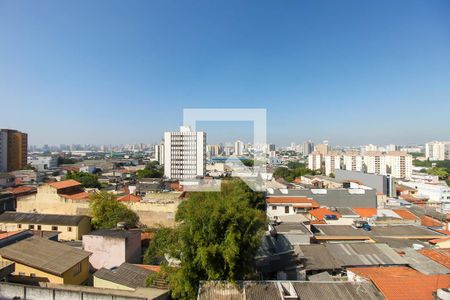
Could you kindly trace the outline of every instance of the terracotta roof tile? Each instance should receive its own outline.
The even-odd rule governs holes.
[[[362,217],[365,217],[370,218],[377,215],[377,209],[375,208],[353,208],[353,211]]]
[[[356,274],[364,277],[368,279],[370,279],[372,275],[382,275],[398,277],[412,276],[416,275],[420,275],[423,274],[419,272],[414,269],[407,267],[400,267],[394,266],[396,267],[370,267],[352,268],[348,268],[349,271],[351,271]]]
[[[272,204],[283,203],[300,204],[303,206],[316,207],[320,207],[319,203],[312,199],[313,198],[303,197],[267,197],[265,202]]]
[[[440,288],[448,288],[450,285],[450,275],[447,274],[443,275],[421,275],[401,277],[389,276],[385,274],[371,275],[371,280],[388,300],[425,300],[429,299],[430,300],[434,299],[433,292],[436,292]]]
[[[444,234],[449,235],[450,235],[450,231],[448,230],[435,230],[437,231]]]
[[[421,220],[421,224],[422,226],[433,227],[439,227],[444,225],[443,223],[429,216],[423,216],[419,219]]]
[[[60,196],[61,196],[68,199],[75,200],[86,200],[88,199],[90,194],[84,191],[82,192],[71,194],[60,194]]]
[[[418,251],[420,252],[420,253],[448,268],[450,268],[450,249],[423,249]]]
[[[418,217],[409,211],[404,209],[393,209],[394,212],[402,218],[408,220],[418,220]]]
[[[19,194],[32,192],[36,191],[36,188],[32,186],[17,186],[19,187],[14,187],[8,188],[5,190],[15,195]]]
[[[82,185],[80,183],[74,180],[70,179],[68,180],[66,180],[57,182],[49,183],[50,186],[57,189],[61,189],[71,187],[78,186]]]
[[[322,208],[314,209],[309,211],[310,214],[318,220],[323,220],[325,219],[325,215],[334,215],[340,218],[341,216],[339,213],[331,211],[330,209],[323,207]]]
[[[450,241],[450,237],[445,237],[447,238],[439,238],[427,241],[429,242],[429,243],[434,245],[435,244],[442,243],[440,242]]]
[[[128,194],[123,196],[122,196],[117,199],[118,201],[125,202],[139,202],[143,199],[140,197],[132,194]]]

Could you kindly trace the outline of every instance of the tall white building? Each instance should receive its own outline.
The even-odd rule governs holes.
[[[400,151],[394,151],[385,153],[387,169],[387,173],[390,174],[393,178],[397,178],[410,179],[412,174],[412,156],[406,152]]]
[[[173,179],[189,179],[204,176],[206,171],[206,132],[194,132],[189,127],[181,126],[179,132],[165,132],[164,137],[164,173],[165,177]]]
[[[336,169],[340,169],[341,167],[341,155],[336,153],[328,153],[330,154],[324,156],[325,166],[325,173],[328,177],[330,174],[334,174]]]
[[[164,165],[164,142],[161,142],[159,145],[155,145],[155,158],[158,162],[160,165]]]
[[[308,159],[308,168],[311,170],[319,170],[321,169],[323,156],[318,152],[313,152],[309,154]]]
[[[345,170],[354,171],[363,171],[363,157],[357,152],[345,152],[343,156],[343,162]]]
[[[425,155],[427,159],[434,161],[438,161],[443,160],[450,159],[450,142],[438,141],[434,141],[432,142],[426,143],[425,148]]]
[[[244,149],[244,143],[241,141],[239,140],[235,142],[234,147],[234,155],[239,156],[243,155]]]
[[[384,156],[382,152],[376,151],[367,151],[364,155],[364,161],[365,169],[367,173],[382,175],[386,175],[387,174],[386,163],[386,159],[385,154]]]

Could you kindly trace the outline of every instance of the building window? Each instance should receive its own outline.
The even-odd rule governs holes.
[[[58,226],[52,226],[51,229],[53,231],[57,231],[58,230]]]
[[[34,225],[30,225],[29,224],[28,229],[32,229],[30,230],[34,229]]]
[[[70,232],[72,231],[72,227],[67,227],[67,231]]]
[[[36,277],[36,274],[34,273],[30,273],[30,277]]]
[[[73,269],[73,274],[74,276],[80,273],[81,271],[81,263],[79,263],[75,265]]]
[[[277,210],[277,206],[272,206],[272,210]]]
[[[17,228],[20,229],[22,228],[21,224],[17,224]]]
[[[285,213],[288,214],[289,212],[289,206],[285,206]]]
[[[25,273],[23,272],[19,272],[19,276],[25,276]]]
[[[41,225],[37,225],[37,229],[40,230],[41,230]]]

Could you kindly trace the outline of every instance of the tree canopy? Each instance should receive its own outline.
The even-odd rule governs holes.
[[[136,174],[136,175],[138,179],[149,178],[159,178],[163,177],[163,167],[159,165],[159,163],[155,161],[151,161],[153,162],[149,162],[143,170],[138,170]]]
[[[100,188],[101,186],[100,182],[98,180],[98,176],[94,174],[91,174],[86,172],[68,171],[67,176],[66,174],[66,179],[72,179],[77,181],[80,182],[83,187],[88,188]]]
[[[92,194],[90,197],[90,201],[89,205],[91,210],[92,216],[92,224],[94,228],[99,229],[110,229],[116,227],[117,223],[122,222],[126,222],[128,227],[135,227],[139,221],[138,215],[133,211],[128,208],[124,203],[118,202],[115,196],[105,191],[100,191],[102,192]]]
[[[273,175],[278,178],[280,177],[289,182],[291,182],[296,178],[305,175],[310,174],[315,176],[316,172],[307,168],[304,164],[296,162],[291,162],[289,163],[288,163],[287,167],[279,167],[275,170]]]
[[[265,214],[262,210],[255,208],[258,204],[258,195],[252,195],[252,192],[244,188],[245,184],[236,179],[224,180],[221,192],[192,192],[188,200],[180,204],[176,216],[178,225],[170,237],[176,237],[176,242],[170,242],[171,246],[164,248],[167,253],[180,260],[180,266],[175,268],[165,266],[163,269],[169,281],[173,297],[181,299],[191,299],[195,298],[198,286],[200,280],[227,280],[233,282],[251,277],[254,273],[254,256],[260,245],[266,222]],[[159,253],[152,248],[152,241],[148,253],[156,254]],[[154,241],[156,243],[165,244],[162,238]],[[145,257],[151,258],[149,254]]]
[[[437,176],[440,178],[438,179],[444,180],[448,179],[449,175],[450,176],[449,172],[446,168],[440,167],[434,167],[432,168],[427,170],[427,173],[431,175]]]

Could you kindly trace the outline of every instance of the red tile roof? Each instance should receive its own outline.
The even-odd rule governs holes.
[[[434,245],[442,242],[450,241],[450,237],[446,237],[444,238],[439,238],[427,241],[429,242],[429,243]]]
[[[75,200],[88,200],[90,194],[86,192],[82,192],[71,194],[60,194],[60,196],[61,196],[68,199]]]
[[[421,224],[422,226],[433,227],[440,227],[444,225],[443,223],[429,216],[423,216],[419,219],[421,220]]]
[[[450,235],[450,231],[448,230],[435,230],[437,231],[444,234],[449,235]]]
[[[5,190],[15,195],[32,192],[36,191],[36,188],[33,186],[17,186],[19,187],[14,187],[8,188]]]
[[[356,274],[366,278],[370,279],[372,275],[382,275],[399,277],[419,275],[423,274],[419,272],[414,269],[407,267],[400,267],[394,266],[396,267],[374,267],[348,268],[347,270],[351,271]]]
[[[23,231],[13,231],[9,232],[6,232],[0,233],[0,240],[6,238],[13,236],[22,232]]]
[[[129,194],[122,196],[117,199],[118,201],[129,202],[139,202],[143,199],[139,196],[137,196],[132,194]]]
[[[377,274],[371,276],[371,280],[388,300],[404,300],[408,299],[411,300],[430,300],[434,299],[433,294],[437,289],[444,288],[448,288],[450,285],[450,275],[447,274],[443,275],[420,275],[400,277],[393,276],[389,276],[386,274]]]
[[[418,220],[418,217],[409,211],[404,209],[393,209],[394,212],[402,218],[408,220]]]
[[[82,185],[80,183],[74,180],[70,179],[68,180],[66,180],[57,182],[49,183],[50,186],[57,189],[61,189],[71,187],[78,186]]]
[[[309,212],[312,216],[318,220],[323,220],[325,219],[325,215],[336,215],[339,219],[341,216],[339,213],[331,211],[330,209],[323,207],[322,208],[314,209],[309,211]]]
[[[420,253],[448,268],[450,268],[450,249],[423,249],[418,251],[420,252]]]
[[[359,215],[359,216],[364,217],[370,218],[377,215],[377,209],[375,208],[353,208],[353,211]]]
[[[272,204],[280,204],[284,203],[297,204],[302,205],[302,207],[307,207],[305,206],[312,207],[320,207],[319,203],[312,199],[313,198],[303,197],[282,197],[276,196],[272,197],[270,196],[266,198],[266,202]]]

